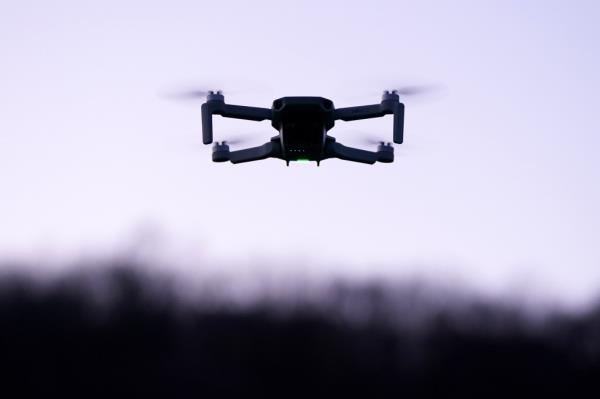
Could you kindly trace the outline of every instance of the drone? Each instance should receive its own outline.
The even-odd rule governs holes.
[[[391,142],[379,141],[375,152],[347,146],[338,142],[335,137],[328,134],[338,120],[352,121],[393,115],[393,143],[402,144],[404,125],[404,104],[400,102],[400,94],[405,94],[400,90],[384,90],[379,104],[336,108],[331,100],[321,97],[283,97],[274,100],[270,109],[266,108],[227,104],[222,91],[195,92],[195,96],[206,95],[206,100],[201,106],[203,144],[208,145],[212,144],[212,161],[217,162],[230,162],[235,164],[274,158],[284,160],[288,166],[291,161],[315,161],[319,166],[321,161],[334,158],[367,164],[382,163],[390,163],[394,161],[394,148]],[[239,150],[231,151],[229,146],[232,142],[222,141],[213,143],[213,115],[219,115],[223,117],[255,121],[270,120],[272,125],[279,133],[263,145]]]

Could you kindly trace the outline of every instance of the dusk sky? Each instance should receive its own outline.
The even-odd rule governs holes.
[[[137,239],[140,231],[156,231],[159,249],[193,272],[195,265],[215,265],[233,275],[255,263],[282,271],[366,276],[420,276],[456,279],[493,291],[517,289],[577,301],[598,293],[600,286],[600,170],[599,69],[600,6],[594,1],[377,1],[359,2],[337,1],[119,1],[3,1],[0,10],[0,259],[78,256],[84,253],[115,253]],[[171,94],[194,87],[224,89],[227,103],[269,107],[276,97],[308,94],[330,98],[337,107],[378,103],[382,89],[415,84],[434,84],[438,91],[422,98],[406,99],[405,143],[396,147],[396,162],[371,166],[337,160],[289,165],[275,159],[239,165],[212,163],[210,146],[202,146],[200,103],[174,101]],[[391,140],[391,117],[339,124],[329,133],[345,144],[358,145],[362,136]],[[268,123],[215,118],[215,140],[241,135],[248,138],[248,146],[261,144],[277,133]]]

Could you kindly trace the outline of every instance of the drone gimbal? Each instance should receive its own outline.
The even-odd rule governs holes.
[[[214,114],[224,117],[256,121],[271,120],[273,128],[280,132],[263,145],[235,151],[230,151],[227,141],[217,142],[213,145],[213,161],[218,162],[230,161],[234,164],[272,158],[284,159],[289,166],[289,161],[316,161],[318,165],[322,160],[334,158],[370,164],[377,162],[389,163],[394,161],[394,150],[391,143],[380,142],[375,152],[345,146],[337,142],[335,138],[326,134],[338,120],[349,121],[381,117],[389,114],[393,115],[393,142],[400,145],[403,141],[404,104],[400,102],[397,91],[385,91],[379,104],[342,108],[336,109],[331,100],[320,97],[285,97],[274,100],[271,109],[227,104],[222,93],[209,91],[206,102],[202,105],[202,118],[203,144],[213,143],[213,133],[212,118]]]

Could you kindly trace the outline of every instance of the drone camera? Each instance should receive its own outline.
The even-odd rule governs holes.
[[[280,99],[278,99],[273,102],[273,109],[276,110],[281,110],[283,107],[283,101]]]

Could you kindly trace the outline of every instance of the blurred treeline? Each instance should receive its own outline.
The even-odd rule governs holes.
[[[50,395],[72,396],[137,394],[170,397],[199,397],[204,394],[216,395],[289,396],[323,395],[372,397],[407,394],[423,396],[525,394],[565,396],[586,390],[598,391],[600,376],[600,306],[575,313],[557,310],[531,311],[509,301],[493,301],[462,294],[457,290],[440,290],[415,282],[386,284],[373,282],[357,283],[333,281],[318,288],[303,286],[302,282],[279,286],[279,290],[246,296],[234,295],[209,279],[191,291],[178,284],[176,279],[154,272],[141,272],[140,266],[119,262],[78,272],[74,271],[48,280],[17,272],[18,267],[5,265],[0,280],[0,376],[5,390],[17,389],[15,397]]]

